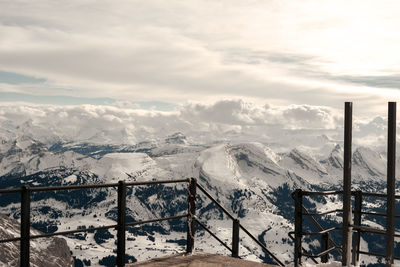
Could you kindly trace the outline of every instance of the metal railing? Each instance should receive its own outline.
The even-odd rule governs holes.
[[[232,243],[232,249],[216,236],[213,233],[212,236],[229,250],[232,252],[232,257],[239,257],[239,229],[241,229],[259,246],[273,258],[276,263],[280,266],[284,266],[283,262],[281,261],[253,235],[240,223],[239,219],[235,218],[210,195],[202,186],[196,183],[197,187],[214,203],[216,204],[218,208],[222,210],[233,222]],[[199,225],[208,232],[211,233],[206,227],[206,226],[196,219]]]
[[[314,192],[297,189],[291,195],[295,202],[295,231],[289,233],[289,236],[296,235],[294,236],[295,248],[295,266],[301,266],[302,256],[313,259],[314,263],[316,258],[320,258],[322,263],[328,262],[330,253],[336,251],[343,257],[343,243],[341,246],[337,245],[330,235],[334,231],[343,231],[343,226],[324,229],[314,217],[337,213],[343,213],[343,210],[339,209],[335,209],[328,211],[310,213],[303,204],[303,196],[310,196],[342,195],[344,191],[328,191]],[[364,211],[362,210],[363,204],[363,196],[382,198],[387,198],[387,194],[371,193],[364,192],[357,190],[359,191],[352,191],[351,194],[354,198],[353,219],[353,223],[349,225],[352,229],[353,239],[351,253],[352,264],[355,265],[359,262],[360,254],[384,258],[388,256],[382,254],[360,250],[360,239],[361,233],[372,233],[382,235],[387,235],[387,230],[364,226],[362,224],[362,215],[379,216],[388,218],[387,214]],[[321,236],[321,249],[320,253],[316,254],[307,253],[305,249],[302,246],[302,238],[305,236]],[[303,216],[310,218],[312,224],[318,228],[319,232],[303,232]],[[390,256],[395,260],[400,260],[400,258],[393,255]],[[395,199],[400,201],[400,196],[396,195]],[[400,234],[394,234],[394,237],[400,237]],[[400,216],[394,216],[394,218],[400,218]]]
[[[281,266],[284,264],[274,255],[259,241],[231,214],[214,199],[202,186],[198,184],[196,178],[183,179],[140,182],[130,182],[120,181],[117,183],[101,184],[60,186],[40,187],[30,187],[25,185],[18,189],[6,189],[0,190],[0,194],[21,194],[21,210],[20,237],[6,239],[0,240],[0,244],[7,242],[20,241],[20,267],[29,267],[30,249],[30,239],[44,238],[59,235],[65,235],[98,230],[115,228],[117,231],[117,253],[116,264],[118,267],[125,266],[126,238],[126,227],[150,223],[187,218],[187,229],[186,252],[193,253],[196,230],[196,224],[208,232],[225,247],[232,252],[232,257],[239,257],[239,229],[241,229],[249,236]],[[111,187],[117,187],[117,224],[64,231],[34,235],[30,235],[30,207],[31,201],[30,196],[32,192],[37,192],[69,190],[105,188]],[[132,186],[163,184],[170,184],[173,183],[187,183],[188,187],[188,204],[187,213],[169,217],[133,222],[126,222],[126,190],[128,186]],[[207,228],[207,226],[200,222],[196,215],[197,198],[196,191],[197,187],[228,216],[233,221],[232,238],[232,248],[226,244]]]

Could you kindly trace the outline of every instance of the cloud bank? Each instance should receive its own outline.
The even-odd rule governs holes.
[[[179,131],[187,136],[189,141],[194,143],[227,142],[263,142],[278,147],[296,147],[300,146],[317,147],[342,143],[343,137],[343,118],[342,111],[327,107],[304,105],[276,106],[267,104],[261,105],[240,100],[224,100],[210,104],[190,103],[182,106],[176,111],[165,112],[144,110],[123,106],[96,106],[92,105],[70,106],[37,105],[25,104],[0,104],[0,138],[6,140],[24,134],[50,145],[58,141],[73,142],[84,142],[104,144],[128,144],[132,145],[144,141],[159,141]],[[379,116],[372,119],[363,119],[355,118],[354,135],[356,143],[385,147],[386,125],[386,120]]]

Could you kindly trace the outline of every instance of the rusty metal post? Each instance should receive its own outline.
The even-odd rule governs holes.
[[[303,221],[302,212],[302,190],[300,189],[296,189],[294,193],[295,205],[295,231],[294,254],[294,267],[298,267],[301,266],[302,248],[302,219]]]
[[[125,181],[119,181],[118,184],[118,213],[117,224],[118,222],[117,231],[117,267],[121,267],[125,266],[125,249],[126,235],[125,231],[126,227],[126,186]]]
[[[346,102],[345,105],[344,135],[344,154],[343,185],[343,221],[342,244],[343,253],[342,260],[342,266],[350,266],[351,260],[351,249],[352,231],[351,222],[352,218],[351,199],[351,175],[352,153],[352,102]]]
[[[354,225],[357,226],[361,226],[361,222],[362,200],[362,193],[360,190],[356,190],[354,195],[355,197],[354,218]],[[354,232],[353,237],[352,259],[352,263],[354,266],[358,266],[359,259],[360,239],[360,230],[358,229]]]
[[[21,218],[20,233],[21,237],[20,244],[20,267],[29,267],[30,263],[29,258],[30,260],[30,189],[28,185],[23,185],[21,193]]]
[[[189,182],[188,189],[188,211],[187,232],[187,243],[186,252],[188,253],[192,253],[194,248],[194,241],[196,230],[196,196],[197,181],[195,178],[191,178]]]
[[[329,246],[329,235],[330,234],[326,233],[321,236],[321,252],[328,250]],[[327,263],[329,259],[329,253],[328,253],[321,256],[321,262],[323,263]]]
[[[234,219],[233,222],[232,239],[232,257],[240,258],[239,257],[239,235],[240,223],[239,219]]]
[[[388,102],[388,137],[387,160],[387,215],[386,238],[386,266],[393,266],[394,262],[394,243],[395,221],[395,174],[396,152],[396,102]]]

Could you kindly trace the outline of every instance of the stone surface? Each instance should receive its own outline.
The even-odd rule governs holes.
[[[272,267],[276,265],[271,265],[239,259],[225,256],[211,254],[201,253],[197,253],[189,255],[183,254],[177,254],[169,256],[154,259],[142,262],[138,262],[134,264],[127,265],[127,267],[179,267],[244,267]]]
[[[73,259],[71,256],[69,247],[64,239],[56,237],[51,237],[47,238],[42,238],[31,240],[30,245],[30,267],[73,267]],[[0,266],[19,266],[20,248],[20,241],[14,242],[0,243]],[[20,223],[1,214],[0,215],[0,239],[6,239],[19,237],[20,233]],[[31,228],[31,235],[37,235],[42,233],[39,231]]]

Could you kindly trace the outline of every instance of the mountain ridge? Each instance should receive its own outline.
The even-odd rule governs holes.
[[[342,148],[339,144],[334,145],[325,159],[312,155],[310,150],[292,149],[286,152],[276,152],[270,146],[257,142],[194,144],[187,142],[163,141],[141,144],[141,151],[130,149],[125,145],[102,146],[74,143],[70,151],[71,144],[62,145],[57,149],[49,149],[39,142],[37,146],[25,145],[23,151],[14,148],[5,142],[0,151],[1,167],[0,188],[17,187],[26,184],[32,186],[72,185],[114,182],[119,180],[138,181],[195,177],[229,211],[239,217],[244,225],[268,246],[273,247],[286,263],[292,259],[292,243],[286,236],[293,226],[293,203],[289,194],[295,189],[319,190],[340,188],[342,171],[340,163]],[[116,219],[116,189],[86,190],[70,194],[61,192],[39,194],[33,197],[33,225],[44,231],[66,230],[84,226],[114,224]],[[127,218],[131,221],[155,218],[162,216],[173,216],[186,210],[186,189],[183,185],[158,185],[129,189],[127,193]],[[183,249],[186,229],[183,222],[166,222],[128,230],[129,255],[131,260],[142,260]],[[90,260],[95,266],[112,261],[113,255],[115,230],[67,236],[66,240],[76,261]],[[383,190],[384,176],[377,180],[377,175],[383,175],[381,170],[386,167],[380,153],[370,149],[356,148],[352,156],[357,159],[353,167],[362,173],[354,179],[354,187],[365,189],[377,188]],[[198,217],[207,219],[207,224],[225,240],[229,242],[231,234],[231,223],[206,199],[200,196],[198,206]],[[199,250],[227,253],[217,244],[202,234],[195,240]],[[17,206],[18,198],[6,199],[2,198],[0,212],[18,218]],[[256,260],[254,253],[259,256],[266,257],[262,251],[252,247],[250,240],[244,239],[241,249],[248,259]],[[325,198],[325,207],[335,207],[338,200]],[[312,201],[306,203],[311,210],[317,207]],[[173,138],[185,139],[180,133]],[[310,250],[317,249],[315,245],[309,245]],[[24,138],[25,142],[38,142]],[[75,153],[76,149],[87,154]],[[18,166],[19,172],[13,171]]]

